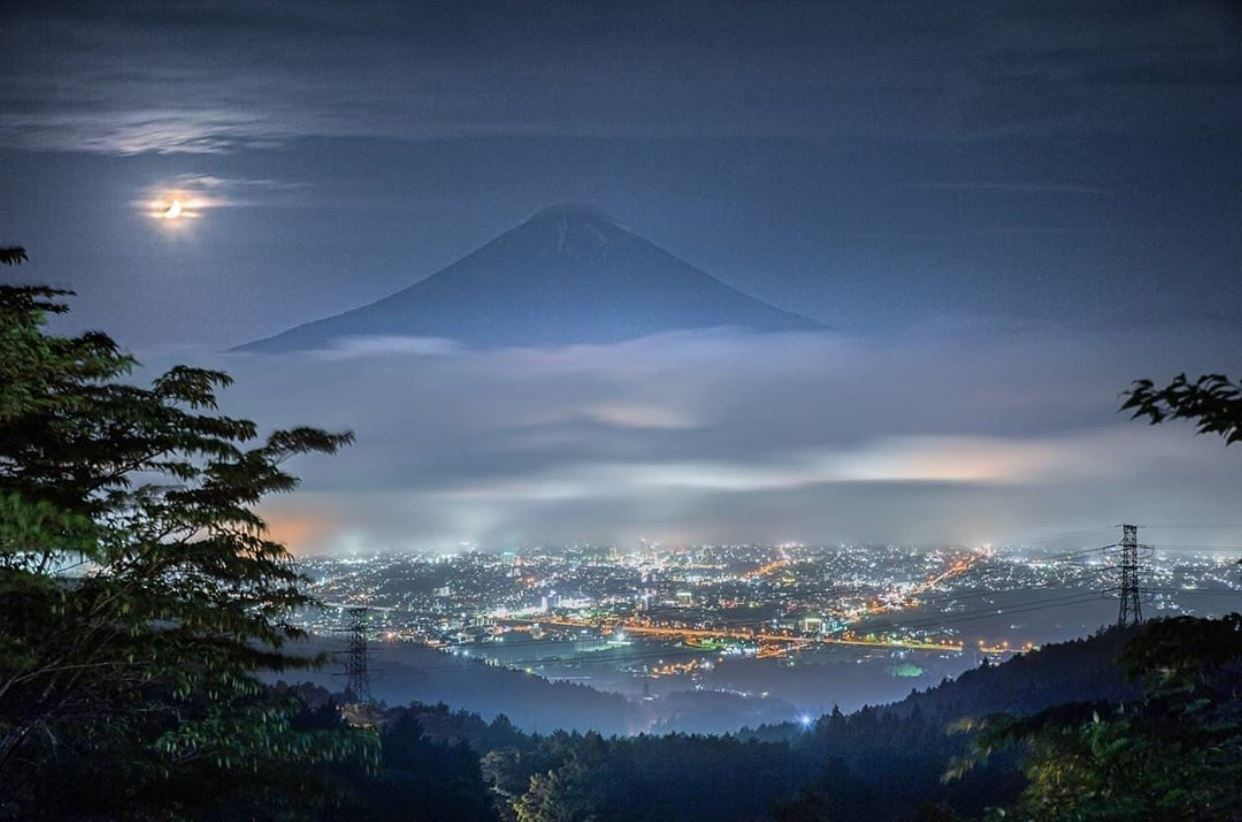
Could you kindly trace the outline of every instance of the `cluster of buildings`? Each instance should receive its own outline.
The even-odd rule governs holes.
[[[828,644],[946,652],[979,647],[999,655],[1032,646],[1040,613],[1064,605],[1106,604],[1114,563],[1108,552],[1057,554],[1036,548],[999,551],[953,547],[919,548],[895,545],[707,545],[671,547],[644,544],[631,550],[597,545],[528,548],[496,552],[390,553],[364,557],[308,558],[302,565],[324,607],[303,612],[299,620],[312,633],[326,634],[344,629],[349,606],[370,607],[372,636],[383,641],[412,641],[450,649],[470,649],[487,658],[489,648],[571,640],[586,653],[606,642],[638,642],[763,656],[787,656]],[[1156,551],[1145,568],[1152,613],[1191,610],[1213,604],[1199,594],[1227,597],[1240,591],[1237,567],[1219,557]],[[694,670],[698,666],[681,663],[660,668],[662,675]]]

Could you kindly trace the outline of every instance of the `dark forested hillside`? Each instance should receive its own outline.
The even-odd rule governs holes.
[[[387,711],[382,738],[385,760],[379,776],[364,777],[338,811],[344,819],[365,812],[381,819],[395,805],[424,802],[414,787],[435,779],[441,807],[487,808],[481,817],[516,820],[759,820],[969,818],[1017,801],[1026,785],[1019,748],[999,752],[948,780],[945,775],[974,752],[975,727],[998,712],[1023,717],[1066,703],[1112,704],[1138,698],[1141,692],[1117,663],[1118,655],[1142,629],[1110,629],[1090,638],[1050,646],[997,665],[987,665],[894,704],[867,708],[848,716],[834,710],[810,727],[777,725],[725,736],[668,735],[606,738],[599,735],[560,732],[546,736],[522,733],[502,716],[489,723],[472,713],[416,704]],[[320,689],[302,694],[311,702],[324,702],[328,695]]]
[[[395,647],[386,647],[383,653],[383,676],[376,679],[373,691],[375,697],[390,704],[400,704],[412,701],[431,704],[444,701],[487,718],[504,713],[516,724],[529,731],[544,731],[559,728],[587,730],[596,729],[608,735],[634,733],[643,727],[639,711],[621,695],[570,682],[553,681],[518,670],[487,665],[478,659],[452,656],[435,649],[412,643],[403,643]],[[324,669],[303,674],[305,680],[328,688],[339,687],[340,679],[333,670]],[[332,654],[338,643],[315,637],[306,644],[307,651]],[[268,681],[278,681],[280,673],[269,672]]]
[[[964,717],[1003,712],[1020,715],[1033,713],[1058,704],[1081,700],[1118,702],[1137,697],[1142,689],[1127,677],[1115,661],[1126,645],[1138,633],[1138,629],[1113,627],[1090,637],[1050,645],[1015,657],[1001,664],[986,663],[925,691],[914,691],[905,699],[892,704],[865,708],[852,716],[859,717],[870,714],[903,718],[922,716],[944,722],[952,722]],[[794,739],[802,735],[804,729],[792,723],[743,732],[744,736],[765,740]]]

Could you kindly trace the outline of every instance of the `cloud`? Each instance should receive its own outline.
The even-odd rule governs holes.
[[[828,334],[758,335],[723,331],[664,335],[613,345],[479,351],[390,338],[354,343],[349,355],[225,356],[214,362],[238,377],[225,398],[225,410],[274,425],[314,424],[357,431],[357,445],[332,458],[303,458],[291,466],[305,481],[299,493],[271,501],[265,508],[301,552],[402,548],[441,549],[469,541],[486,547],[585,540],[627,544],[640,536],[669,541],[998,541],[1006,533],[1052,532],[1149,516],[1192,522],[1239,504],[1236,455],[1175,425],[1151,429],[1116,415],[1117,394],[1134,376],[1166,374],[1204,358],[1189,347],[1168,350],[1166,334],[1144,341],[1123,333],[1067,330],[1052,336],[1020,329],[954,329],[868,339]]]
[[[369,336],[349,336],[335,339],[328,348],[311,352],[311,356],[327,360],[345,360],[359,358],[367,358],[386,355],[411,356],[439,356],[459,351],[462,347],[457,341],[435,337]]]
[[[269,179],[247,179],[195,173],[181,173],[146,188],[140,198],[131,202],[131,206],[157,219],[162,219],[172,203],[176,202],[179,207],[177,219],[197,219],[213,209],[252,206],[290,205],[296,202],[295,195],[306,185]]]
[[[1108,428],[1058,437],[1034,438],[993,438],[954,436],[878,437],[856,447],[807,453],[799,451],[749,463],[714,461],[587,464],[558,467],[536,475],[461,487],[441,494],[443,498],[503,501],[630,497],[673,491],[692,493],[782,491],[831,484],[868,483],[975,484],[995,486],[1036,486],[1054,481],[1067,483],[1114,479],[1136,466],[1112,457],[1138,447],[1149,467],[1154,467],[1146,433],[1129,429]],[[1176,459],[1183,453],[1164,439],[1158,459]]]
[[[1159,129],[1232,128],[1238,115],[1219,94],[1186,95],[1187,86],[1214,89],[1236,74],[1236,20],[1225,5],[1203,4],[1173,12],[1157,4],[1128,11],[1122,26],[1108,11],[1071,4],[1054,9],[915,7],[896,16],[865,4],[844,8],[800,4],[774,12],[745,4],[689,3],[578,4],[568,13],[563,3],[392,6],[284,1],[261,5],[221,2],[178,4],[135,2],[106,13],[90,4],[18,4],[8,12],[0,43],[0,144],[38,150],[209,154],[270,146],[306,137],[380,137],[413,140],[487,136],[771,136],[954,140],[1011,135],[1129,129],[1138,121]],[[1167,117],[1169,99],[1180,100],[1181,117]]]
[[[624,401],[604,403],[584,409],[584,415],[588,418],[604,424],[623,428],[681,430],[694,428],[700,426],[700,420],[692,413],[676,408],[650,403],[628,403]]]
[[[218,192],[227,192],[231,202],[238,202],[237,197],[244,196],[243,192],[277,192],[296,191],[306,187],[305,183],[278,180],[265,178],[251,179],[232,177],[224,177],[212,174],[196,173],[185,173],[176,175],[172,179],[172,184],[194,190]]]

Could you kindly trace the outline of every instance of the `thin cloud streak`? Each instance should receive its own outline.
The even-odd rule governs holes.
[[[1132,448],[1140,451],[1149,471],[1184,452],[1165,437],[1154,453],[1146,434],[1129,429],[1108,428],[1043,439],[963,437],[959,436],[883,437],[850,450],[789,454],[785,460],[769,460],[764,464],[714,462],[676,463],[622,463],[571,466],[520,479],[460,488],[442,493],[441,498],[501,501],[562,500],[653,494],[671,490],[692,493],[780,491],[832,484],[861,483],[974,484],[997,486],[1037,486],[1053,481],[1066,483],[1117,478],[1137,466],[1114,458]]]

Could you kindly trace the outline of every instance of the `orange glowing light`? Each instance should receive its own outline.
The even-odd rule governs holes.
[[[311,544],[318,538],[332,530],[331,522],[323,517],[311,515],[268,514],[267,518],[267,537],[283,544],[295,554]]]

